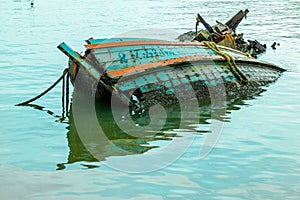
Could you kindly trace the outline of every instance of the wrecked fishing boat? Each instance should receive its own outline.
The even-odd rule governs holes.
[[[275,65],[255,59],[247,54],[225,47],[208,42],[191,42],[185,43],[150,39],[132,38],[112,38],[110,39],[92,39],[86,40],[87,44],[85,46],[86,50],[83,55],[79,54],[65,43],[61,43],[58,47],[61,51],[69,57],[69,64],[68,71],[74,88],[94,97],[98,100],[105,101],[111,101],[111,93],[115,93],[118,99],[126,105],[131,105],[136,108],[141,106],[146,107],[159,103],[165,105],[176,103],[180,99],[184,99],[188,101],[195,96],[198,99],[208,99],[215,95],[209,90],[209,87],[218,88],[219,84],[225,87],[227,97],[250,93],[260,87],[276,81],[285,70]],[[214,93],[220,93],[216,89]]]

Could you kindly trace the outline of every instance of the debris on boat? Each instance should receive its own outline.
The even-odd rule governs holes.
[[[243,33],[237,34],[236,29],[242,20],[246,17],[250,10],[246,9],[245,11],[241,10],[228,21],[224,24],[216,20],[217,25],[210,26],[203,18],[199,13],[197,14],[195,31],[190,31],[179,36],[177,39],[182,42],[191,41],[196,40],[200,42],[205,41],[212,41],[217,44],[242,51],[242,52],[251,54],[251,56],[256,58],[258,55],[266,51],[267,45],[263,44],[256,40],[249,40],[245,41],[243,37]],[[197,30],[200,22],[206,28],[199,31]]]

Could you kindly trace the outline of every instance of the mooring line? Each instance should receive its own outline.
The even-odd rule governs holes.
[[[69,73],[68,73],[63,77],[62,90],[62,116],[63,118],[68,116],[69,104]]]
[[[26,105],[40,98],[50,91],[51,90],[63,79],[64,79],[65,75],[68,74],[68,68],[66,68],[63,72],[63,73],[56,82],[53,83],[50,87],[40,94],[33,98],[18,104],[15,105],[17,106],[21,106]],[[68,76],[67,78],[67,82],[69,80]],[[67,84],[67,88],[69,88],[68,83]],[[67,94],[69,93],[67,90]],[[67,98],[68,100],[68,97]]]
[[[65,109],[64,111],[65,107],[65,76],[63,76],[62,83],[62,113],[64,117],[64,115]]]
[[[70,76],[69,73],[67,73],[66,78],[66,110],[68,116],[69,104],[69,80]]]

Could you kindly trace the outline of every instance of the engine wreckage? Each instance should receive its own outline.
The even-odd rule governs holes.
[[[245,41],[243,37],[243,33],[237,34],[236,31],[237,26],[239,25],[243,18],[246,18],[249,11],[247,8],[245,11],[241,10],[228,21],[224,24],[218,21],[217,20],[215,25],[211,26],[203,19],[199,13],[197,14],[195,31],[190,31],[181,35],[177,39],[182,42],[198,40],[199,42],[206,41],[212,41],[217,44],[239,50],[240,51],[251,54],[251,56],[256,58],[258,54],[265,52],[267,47],[266,44],[262,44],[256,40],[249,40]],[[198,27],[201,22],[205,28],[199,31],[198,32]]]

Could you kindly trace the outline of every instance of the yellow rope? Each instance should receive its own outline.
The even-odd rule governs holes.
[[[220,50],[214,42],[212,42],[204,41],[203,43],[208,47],[214,51],[216,53],[224,57],[226,60],[231,71],[234,75],[240,82],[244,84],[248,83],[248,78],[247,78],[236,64],[235,60],[233,56],[227,53]]]
[[[226,39],[230,41],[230,42],[234,48],[235,50],[236,46],[234,37],[230,34],[225,34]]]
[[[252,58],[252,55],[248,52],[244,52],[244,53],[247,57]]]

